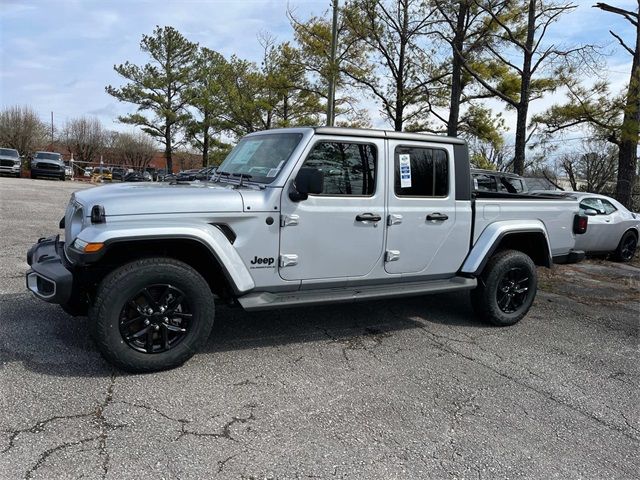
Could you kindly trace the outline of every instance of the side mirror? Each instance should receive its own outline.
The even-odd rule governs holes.
[[[290,199],[295,202],[306,200],[309,194],[319,194],[323,192],[324,188],[324,177],[323,172],[315,168],[302,167],[299,171],[293,184],[293,189],[289,194]]]
[[[592,209],[586,209],[584,212],[585,215],[590,216],[595,216],[599,213],[596,210]]]

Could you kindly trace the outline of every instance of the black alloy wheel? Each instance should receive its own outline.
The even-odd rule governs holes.
[[[124,264],[107,275],[100,283],[89,309],[88,316],[92,335],[101,354],[115,366],[130,372],[151,372],[177,367],[185,362],[204,346],[213,327],[215,308],[214,299],[209,283],[191,266],[175,259],[164,257],[147,257]]]
[[[530,257],[523,252],[515,250],[502,250],[492,256],[478,278],[478,286],[471,293],[471,301],[476,314],[482,319],[497,326],[508,326],[516,324],[527,314],[535,298],[537,289],[537,277],[536,266]]]
[[[507,314],[511,314],[517,312],[523,305],[527,298],[531,281],[527,271],[519,267],[515,267],[507,271],[500,280],[496,292],[496,296],[497,304],[501,311]]]
[[[144,288],[131,297],[122,308],[119,318],[119,331],[126,344],[135,350],[149,354],[165,352],[175,347],[187,336],[191,323],[192,315],[189,301],[181,290],[169,284],[156,284]]]
[[[625,234],[621,240],[620,247],[620,252],[619,256],[622,261],[627,262],[631,260],[634,256],[637,248],[638,240],[636,236],[632,233],[628,232],[629,233]]]

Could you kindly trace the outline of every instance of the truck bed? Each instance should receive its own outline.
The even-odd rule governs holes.
[[[474,200],[474,225],[472,239],[474,245],[486,227],[493,222],[511,220],[530,220],[535,219],[541,221],[547,229],[552,256],[557,257],[569,254],[575,244],[575,235],[573,231],[573,218],[579,211],[578,201],[571,198],[559,198],[555,196],[546,197],[523,194],[507,194],[491,192],[483,192]]]

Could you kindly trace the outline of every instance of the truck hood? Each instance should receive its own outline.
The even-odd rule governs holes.
[[[153,214],[196,213],[217,212],[241,212],[243,208],[242,197],[239,192],[227,186],[204,183],[199,184],[173,185],[165,183],[122,183],[92,188],[76,192],[72,198],[84,206],[85,215],[90,215],[91,208],[95,205],[103,205],[106,216]]]

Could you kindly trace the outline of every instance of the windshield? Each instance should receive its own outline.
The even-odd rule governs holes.
[[[17,151],[12,149],[8,149],[0,148],[0,155],[5,156],[19,158],[19,155]]]
[[[39,159],[54,160],[60,160],[60,154],[56,153],[44,152],[37,152],[35,156],[35,158]]]
[[[264,183],[271,183],[278,174],[302,138],[302,134],[296,133],[275,133],[271,134],[243,138],[230,153],[217,170],[217,173],[222,175],[227,174],[246,175],[253,181]]]

